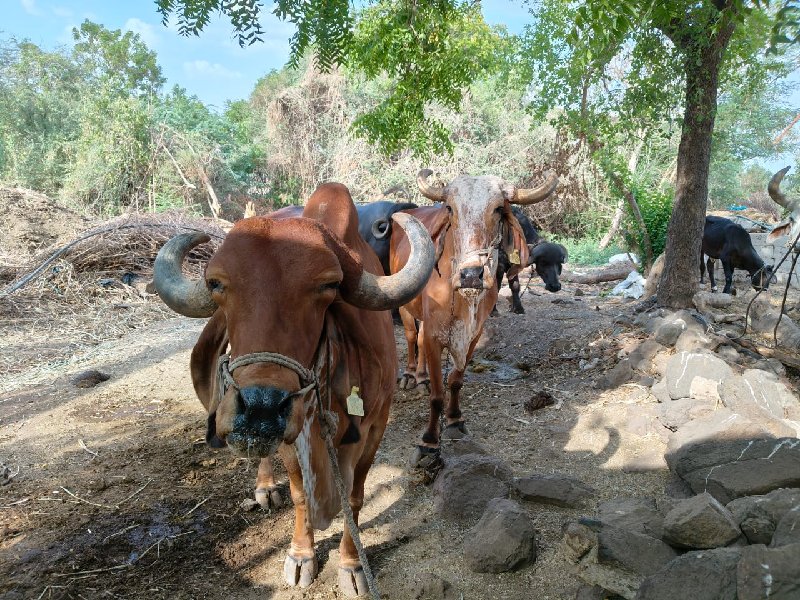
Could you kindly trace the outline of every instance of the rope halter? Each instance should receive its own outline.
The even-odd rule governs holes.
[[[302,387],[297,391],[290,393],[288,397],[301,396],[318,387],[318,379],[316,373],[308,369],[294,359],[279,353],[267,352],[258,352],[242,355],[232,360],[228,353],[221,355],[218,360],[218,387],[220,401],[231,387],[240,392],[240,388],[233,378],[233,373],[237,368],[253,364],[262,363],[275,364],[293,371],[298,375]]]

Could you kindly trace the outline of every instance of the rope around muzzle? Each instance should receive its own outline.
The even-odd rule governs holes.
[[[231,360],[229,354],[222,354],[218,360],[218,392],[221,400],[229,387],[240,390],[232,375],[236,368],[258,363],[270,363],[290,369],[298,375],[302,388],[289,396],[303,396],[313,390],[317,401],[317,410],[320,420],[322,438],[324,439],[331,464],[343,514],[359,558],[368,588],[370,597],[374,600],[380,600],[380,594],[368,561],[365,549],[360,539],[359,531],[349,501],[332,439],[337,427],[336,417],[332,411],[324,409],[320,392],[318,372],[322,368],[321,360],[317,360],[317,371],[309,370],[296,360],[282,354],[270,352],[260,352],[243,355]],[[330,363],[330,351],[329,342],[326,337],[326,389],[329,410],[331,406]]]

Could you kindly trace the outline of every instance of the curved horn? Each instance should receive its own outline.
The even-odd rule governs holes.
[[[545,199],[553,193],[559,183],[559,178],[554,172],[548,172],[547,178],[543,184],[535,188],[528,189],[524,188],[516,189],[513,197],[510,202],[516,204],[525,205],[537,203]]]
[[[417,181],[418,187],[423,196],[435,201],[444,201],[444,188],[431,186],[427,181],[428,177],[433,174],[433,171],[429,169],[424,169],[418,172]]]
[[[191,280],[182,275],[181,266],[184,259],[191,249],[210,240],[209,236],[202,233],[195,232],[180,234],[170,239],[159,251],[155,261],[154,270],[154,285],[159,295],[166,305],[176,312],[185,316],[197,318],[209,317],[217,310],[217,305],[212,299],[203,279]]]
[[[395,213],[392,217],[395,222],[402,227],[408,238],[411,249],[409,257],[404,267],[396,274],[389,276],[377,276],[364,270],[358,285],[345,299],[355,306],[372,310],[386,310],[402,306],[419,294],[427,283],[434,265],[434,249],[429,233],[417,219],[406,213]]]
[[[374,237],[379,240],[385,238],[389,233],[391,229],[389,220],[385,218],[381,218],[373,222],[371,228],[371,232]]]
[[[791,204],[785,195],[780,190],[780,185],[785,175],[791,167],[788,166],[774,174],[769,183],[767,188],[769,196],[779,205],[787,209],[791,209]]]

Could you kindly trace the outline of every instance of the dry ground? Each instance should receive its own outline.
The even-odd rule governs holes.
[[[227,593],[239,598],[337,598],[336,569],[341,518],[318,536],[322,575],[307,591],[290,590],[281,582],[281,565],[291,536],[292,510],[243,512],[239,504],[252,493],[256,465],[204,445],[205,416],[192,391],[187,368],[189,351],[203,322],[173,317],[94,346],[64,347],[61,356],[42,363],[33,356],[6,376],[0,403],[0,460],[17,476],[0,490],[0,598],[205,598]],[[534,472],[561,472],[576,476],[597,489],[597,502],[621,495],[661,496],[668,476],[659,462],[660,437],[645,431],[631,437],[602,415],[607,403],[639,404],[653,402],[644,389],[632,384],[606,393],[590,387],[599,370],[580,371],[580,357],[598,354],[609,367],[620,345],[635,334],[612,323],[624,307],[619,301],[600,298],[592,287],[584,287],[586,295],[573,298],[574,285],[553,296],[534,283],[524,299],[527,315],[507,314],[491,319],[464,389],[465,415],[474,438],[521,476]],[[506,575],[477,575],[465,568],[460,557],[467,525],[446,522],[433,514],[432,490],[406,469],[406,461],[426,422],[426,398],[415,391],[397,393],[387,433],[367,482],[367,500],[362,515],[363,537],[385,598],[409,598],[415,581],[423,572],[435,572],[451,582],[464,598],[569,598],[578,585],[556,553],[562,522],[593,511],[593,504],[580,511],[525,503],[538,531],[539,556],[534,566]],[[112,379],[89,390],[71,386],[69,375],[91,367],[110,373]],[[558,404],[528,414],[524,402],[538,391],[550,391]],[[30,326],[23,337],[28,348],[44,342]]]

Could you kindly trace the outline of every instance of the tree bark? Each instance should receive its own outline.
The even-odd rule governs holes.
[[[712,137],[717,107],[719,69],[725,49],[735,28],[735,22],[727,9],[721,13],[716,33],[711,34],[714,23],[710,22],[704,32],[708,36],[704,40],[698,32],[682,44],[686,81],[685,108],[681,139],[678,152],[675,200],[667,234],[665,252],[665,264],[657,295],[658,304],[671,308],[689,308],[694,294],[698,289],[701,248],[708,194],[708,179]]]

